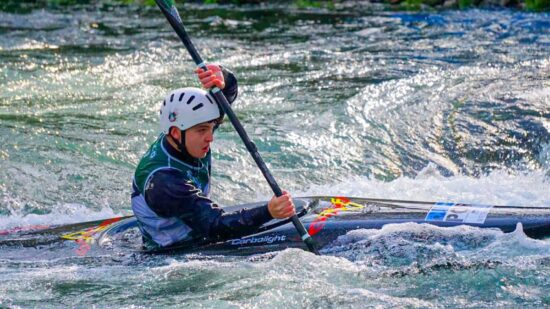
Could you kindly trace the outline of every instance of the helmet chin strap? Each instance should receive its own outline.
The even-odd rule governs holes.
[[[195,161],[196,159],[191,156],[187,150],[185,144],[185,130],[181,130],[181,140],[179,140],[175,138],[170,134],[170,138],[175,142],[182,157],[186,162],[191,163]]]
[[[181,131],[181,138],[180,140],[176,140],[176,144],[177,144],[180,151],[181,152],[187,152],[187,150],[185,144],[185,131]]]

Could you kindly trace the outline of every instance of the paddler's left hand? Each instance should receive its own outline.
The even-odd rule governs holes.
[[[206,64],[207,71],[205,71],[200,67],[195,70],[195,73],[197,73],[199,79],[204,88],[209,89],[214,87],[218,87],[220,89],[224,89],[225,85],[225,81],[224,78],[223,73],[220,66],[216,64]]]
[[[268,208],[269,212],[273,218],[278,219],[282,219],[287,218],[295,214],[295,206],[289,193],[283,190],[283,194],[279,197],[273,196],[273,197],[268,204]]]

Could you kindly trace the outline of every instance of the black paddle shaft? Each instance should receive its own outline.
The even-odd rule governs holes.
[[[213,88],[210,92],[229,119],[242,140],[276,196],[282,196],[282,191],[260,155],[255,145],[249,138],[244,128],[233,111],[229,103],[221,90],[217,88]],[[157,4],[165,16],[172,27],[178,35],[196,64],[206,71],[207,67],[202,58],[196,49],[187,33],[179,15],[175,7],[173,6],[169,8],[160,0],[155,0]],[[309,251],[319,255],[318,251],[313,240],[297,216],[298,215],[292,215],[291,220],[305,244],[307,245]]]

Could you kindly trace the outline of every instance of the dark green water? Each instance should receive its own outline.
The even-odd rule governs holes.
[[[230,67],[239,78],[240,94],[234,108],[281,186],[297,195],[324,194],[422,200],[445,200],[512,205],[550,206],[550,16],[510,11],[457,11],[414,13],[374,11],[366,7],[346,7],[345,2],[332,11],[273,6],[253,7],[180,7],[181,14],[204,57]],[[98,4],[56,8],[30,8],[15,13],[0,11],[0,230],[22,225],[70,223],[130,213],[129,198],[133,167],[158,133],[157,113],[162,97],[173,88],[198,85],[189,57],[157,8],[117,7]],[[258,307],[541,307],[550,306],[550,243],[512,234],[468,228],[442,229],[404,224],[377,231],[355,231],[328,256],[318,257],[292,249],[270,257],[244,259],[187,257],[157,257],[98,255],[81,258],[57,248],[0,248],[0,306],[17,307]],[[220,128],[213,146],[215,152],[213,198],[223,204],[253,201],[270,197],[269,188],[229,124]]]

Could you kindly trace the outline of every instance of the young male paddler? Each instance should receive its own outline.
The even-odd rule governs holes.
[[[266,206],[227,213],[210,199],[211,144],[214,139],[214,132],[223,120],[223,115],[214,99],[206,91],[196,88],[182,88],[170,92],[162,103],[160,110],[160,120],[161,134],[143,156],[136,169],[133,182],[132,208],[143,236],[145,248],[155,249],[174,245],[183,240],[220,240],[239,237],[254,232],[260,226],[273,218],[281,219],[291,217],[296,211],[290,195],[286,192],[280,197],[273,197]],[[230,103],[236,99],[238,91],[237,80],[231,72],[217,65],[209,64],[207,72],[198,68],[196,72],[203,86],[208,89],[215,86],[221,89]]]

